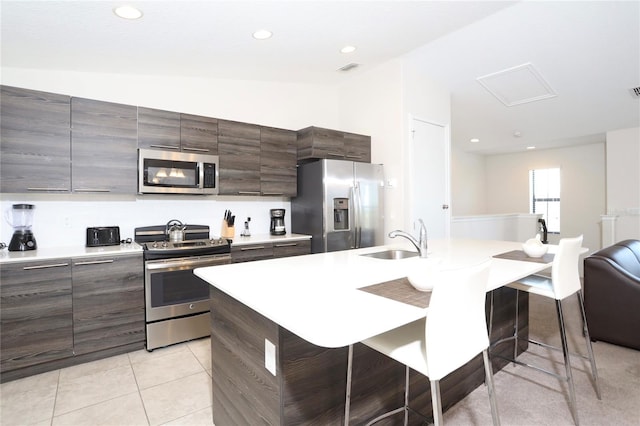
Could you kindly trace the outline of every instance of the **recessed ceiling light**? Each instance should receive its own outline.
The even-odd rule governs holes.
[[[259,30],[255,32],[254,31],[253,36],[254,38],[260,40],[268,39],[268,38],[272,37],[273,33],[267,30]]]
[[[471,143],[477,143],[481,141],[477,138],[473,138],[471,139],[470,140]]]
[[[348,46],[344,46],[340,51],[342,53],[351,53],[355,51],[357,47],[349,45]]]
[[[527,146],[526,149],[529,150],[533,150],[537,147],[533,146]]]
[[[114,9],[114,13],[118,16],[124,19],[134,20],[142,17],[143,13],[138,9],[132,6],[125,6],[118,7]]]

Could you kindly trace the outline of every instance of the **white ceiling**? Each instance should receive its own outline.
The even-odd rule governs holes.
[[[145,13],[141,20],[127,21],[115,17],[111,10],[122,3],[110,1],[1,1],[1,66],[121,73],[178,75],[257,80],[270,80],[333,85],[395,57],[408,54],[418,59],[426,74],[449,88],[452,94],[452,139],[462,149],[483,153],[519,151],[530,145],[545,148],[571,144],[603,141],[606,130],[640,126],[640,100],[631,96],[629,88],[640,86],[640,1],[571,2],[397,1],[131,1]],[[558,96],[515,106],[505,106],[475,79],[530,62]],[[264,28],[271,30],[275,36],[262,42],[252,39],[251,32]],[[336,70],[352,61],[362,65],[346,74]],[[353,54],[340,54],[339,49],[348,43],[359,47]],[[516,83],[510,82],[510,90],[519,91]],[[475,136],[482,142],[468,143]]]

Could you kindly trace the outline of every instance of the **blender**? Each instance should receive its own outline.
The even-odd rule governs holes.
[[[35,206],[31,204],[14,204],[11,210],[7,210],[5,216],[6,221],[14,228],[14,233],[8,247],[8,251],[23,251],[34,250],[37,248],[35,238],[31,230],[33,222],[33,211]]]

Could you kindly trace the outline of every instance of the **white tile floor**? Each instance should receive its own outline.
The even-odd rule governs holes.
[[[119,425],[201,425],[212,426],[211,397],[211,376],[210,339],[206,338],[148,352],[143,350],[29,377],[0,385],[0,426],[49,425],[53,426],[72,425]]]

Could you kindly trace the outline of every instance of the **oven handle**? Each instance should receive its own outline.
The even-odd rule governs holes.
[[[185,258],[171,259],[147,261],[145,263],[145,268],[148,270],[152,270],[169,269],[179,267],[186,269],[189,268],[193,268],[205,266],[211,266],[229,264],[231,260],[230,255],[218,255],[216,256],[208,256]]]

